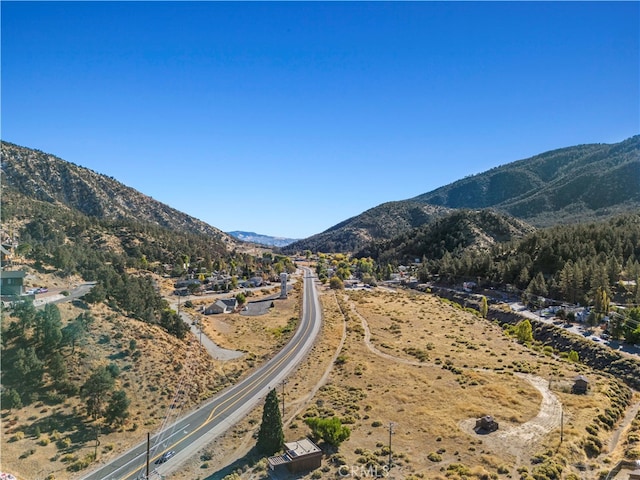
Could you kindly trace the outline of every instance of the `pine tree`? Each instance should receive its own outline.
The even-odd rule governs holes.
[[[129,416],[128,408],[130,404],[130,400],[128,399],[125,390],[119,390],[114,392],[109,401],[105,414],[105,418],[108,424],[113,424],[122,425]]]
[[[271,455],[281,450],[284,444],[284,436],[282,426],[282,422],[278,399],[275,389],[272,389],[267,396],[265,402],[261,426],[258,434],[257,445],[257,450],[266,455]]]

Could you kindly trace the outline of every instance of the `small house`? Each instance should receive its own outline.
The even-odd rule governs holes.
[[[587,378],[582,375],[578,375],[578,376],[574,378],[574,383],[572,389],[572,393],[579,394],[583,394],[587,393],[589,386],[589,382]]]
[[[2,296],[18,296],[23,295],[23,285],[26,274],[24,271],[6,271],[4,270],[0,272],[0,290]]]
[[[476,420],[475,431],[491,432],[496,431],[499,427],[497,422],[495,421],[493,417],[489,415],[486,415]]]
[[[238,303],[235,298],[231,298],[227,299],[219,299],[215,302],[207,307],[203,312],[205,315],[226,313],[230,313],[234,312],[237,307]]]
[[[285,443],[285,452],[281,455],[273,456],[268,458],[269,469],[273,470],[279,466],[285,466],[291,473],[295,473],[317,469],[321,466],[322,452],[319,447],[310,440],[306,438],[293,442]]]

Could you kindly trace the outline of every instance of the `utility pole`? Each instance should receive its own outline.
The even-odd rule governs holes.
[[[288,382],[287,378],[286,380],[285,378],[282,383],[282,418],[284,422],[285,410],[285,386]]]
[[[144,478],[149,478],[150,473],[149,469],[150,455],[150,432],[148,432],[147,435],[147,442],[146,461],[146,477]]]
[[[100,444],[99,437],[99,427],[95,427],[95,442],[96,442],[94,450],[94,459],[97,459],[97,449]]]
[[[564,410],[561,410],[561,425],[560,440],[560,444],[564,443],[563,442],[563,438],[564,422]]]
[[[389,422],[389,427],[388,425],[389,433],[389,446],[388,444],[389,452],[388,467],[389,471],[389,473],[392,467],[392,447],[391,449],[392,441],[393,427],[395,426],[395,422]]]

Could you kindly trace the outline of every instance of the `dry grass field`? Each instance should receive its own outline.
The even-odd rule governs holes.
[[[562,359],[559,354],[537,346],[527,347],[506,336],[500,327],[431,295],[403,291],[393,292],[377,289],[373,291],[325,292],[322,298],[325,320],[322,337],[309,359],[289,381],[286,400],[300,412],[286,415],[285,440],[292,441],[310,434],[303,422],[305,416],[339,416],[353,431],[337,452],[327,452],[321,470],[290,478],[366,478],[376,471],[384,477],[444,479],[481,478],[553,478],[598,478],[600,471],[609,469],[622,455],[625,442],[609,443],[616,433],[594,425],[594,417],[615,406],[619,384],[613,379]],[[171,479],[265,478],[266,462],[250,454],[262,409],[258,409],[227,435],[220,438]],[[476,418],[490,413],[501,425],[497,433],[477,434],[472,428]],[[591,386],[588,395],[570,394],[573,379],[578,373],[588,376]],[[585,444],[590,436],[602,444],[602,453],[586,453]],[[392,442],[393,468],[387,473],[389,424],[393,427]],[[346,331],[345,343],[341,345],[343,321]]]
[[[532,478],[535,473],[563,470],[558,478],[597,478],[600,471],[608,469],[629,450],[629,436],[635,440],[637,429],[607,430],[593,419],[617,407],[621,389],[614,379],[562,359],[560,355],[541,346],[524,347],[504,334],[500,327],[435,296],[401,290],[396,292],[379,289],[356,291],[322,291],[323,327],[321,335],[312,352],[286,384],[285,436],[288,442],[309,435],[304,416],[337,416],[352,429],[351,436],[337,451],[327,451],[320,470],[291,478],[366,478],[376,471],[383,476],[407,479]],[[194,299],[194,307],[185,310],[203,325],[203,331],[222,347],[246,352],[240,359],[224,362],[208,359],[195,340],[185,345],[153,327],[114,316],[109,310],[95,311],[97,334],[77,361],[87,365],[115,362],[122,372],[118,380],[132,398],[131,417],[122,430],[102,436],[97,458],[107,460],[157,428],[166,416],[191,408],[273,353],[285,341],[289,324],[300,315],[299,288],[285,300],[277,300],[268,315],[247,317],[238,314],[199,316],[195,311],[209,299]],[[28,408],[3,413],[2,468],[17,473],[21,479],[38,479],[52,472],[54,479],[76,478],[68,470],[67,454],[79,458],[94,450],[85,425],[69,421],[71,413],[83,407],[73,401],[51,406],[41,402]],[[165,478],[182,480],[267,477],[266,461],[251,453],[263,409],[257,407],[250,415]],[[481,436],[472,430],[476,417],[491,414],[500,424],[499,431]],[[588,377],[591,387],[587,396],[570,394],[573,377],[580,373]],[[142,355],[134,362],[127,347],[133,337]],[[68,305],[61,307],[65,319],[75,318],[79,307]],[[387,472],[390,423],[393,468]],[[600,451],[586,451],[587,441],[601,443]],[[72,454],[65,453],[65,439],[70,438]],[[41,425],[39,436],[34,435],[37,424]],[[173,403],[181,408],[168,408]]]

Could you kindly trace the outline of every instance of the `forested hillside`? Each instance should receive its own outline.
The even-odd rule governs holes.
[[[635,305],[640,304],[640,214],[623,215],[606,221],[583,224],[561,225],[533,231],[524,235],[526,228],[517,232],[505,217],[486,212],[458,212],[446,218],[385,243],[376,245],[361,252],[360,257],[371,256],[381,265],[407,262],[417,258],[423,261],[418,273],[422,282],[436,278],[441,281],[460,283],[466,280],[480,281],[484,285],[513,286],[531,296],[541,296],[572,304],[593,305],[599,295],[620,303]],[[486,242],[487,232],[491,232],[492,242]]]
[[[425,225],[402,233],[387,242],[374,242],[356,254],[357,258],[372,257],[382,264],[389,263],[411,263],[417,258],[439,259],[446,253],[457,256],[468,250],[484,251],[501,242],[506,242],[533,232],[535,228],[523,222],[512,217],[488,210],[480,210],[474,211],[465,209],[456,211]]]

